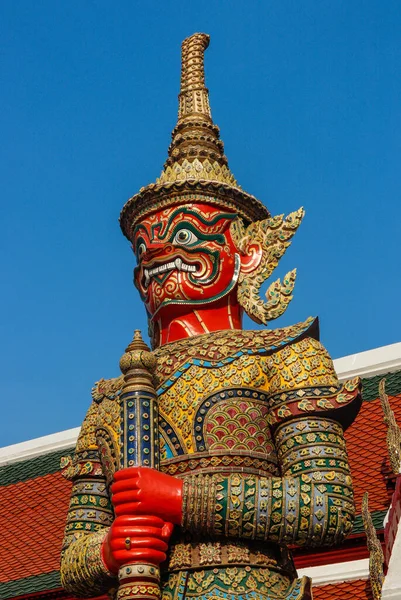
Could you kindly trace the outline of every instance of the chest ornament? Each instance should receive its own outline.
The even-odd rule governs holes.
[[[264,456],[274,454],[274,449],[270,433],[269,422],[269,411],[265,394],[254,390],[231,389],[221,391],[206,398],[199,407],[195,416],[194,434],[196,451],[201,452],[206,451],[241,451]]]

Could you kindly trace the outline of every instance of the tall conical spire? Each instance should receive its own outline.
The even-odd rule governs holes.
[[[225,183],[238,187],[237,183],[228,168],[228,162],[224,152],[224,145],[220,138],[219,128],[212,122],[208,90],[205,85],[204,53],[209,44],[210,36],[202,33],[197,33],[183,40],[182,47],[181,82],[179,97],[178,122],[172,133],[172,142],[168,150],[168,158],[165,164],[164,169],[157,183],[163,183],[187,180],[200,179]]]
[[[187,203],[202,198],[209,203],[236,212],[247,221],[255,221],[264,219],[270,216],[266,207],[257,199],[241,189],[229,169],[218,127],[213,123],[209,103],[209,94],[205,84],[204,61],[204,53],[209,44],[209,35],[202,33],[196,33],[184,40],[182,46],[181,87],[180,85],[178,120],[172,134],[172,141],[168,150],[168,156],[161,174],[154,184],[149,184],[127,201],[120,215],[120,225],[125,236],[132,240],[136,223],[149,213],[166,206]]]

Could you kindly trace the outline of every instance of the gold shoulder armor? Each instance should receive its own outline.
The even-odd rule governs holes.
[[[98,404],[105,398],[112,400],[116,398],[120,394],[123,381],[123,374],[118,377],[114,378],[105,380],[106,379],[101,379],[97,381],[92,389],[92,397],[94,401]]]
[[[275,423],[279,423],[288,418],[310,415],[325,412],[327,417],[332,418],[342,424],[344,428],[351,424],[359,410],[361,401],[360,389],[361,383],[358,377],[343,383],[339,383],[331,358],[327,351],[319,341],[311,337],[306,338],[288,344],[266,358],[269,383],[269,391],[272,417]]]
[[[269,373],[270,385],[270,390],[272,394],[313,386],[337,386],[338,381],[331,358],[326,350],[318,340],[309,336],[299,341],[291,342],[279,349],[266,359]]]
[[[83,421],[77,441],[75,449],[74,456],[64,456],[61,458],[60,465],[62,476],[68,480],[73,480],[80,472],[80,466],[79,464],[82,456],[86,456],[89,451],[97,450],[96,437],[95,433],[96,429],[97,415],[97,405],[92,402]]]
[[[120,393],[123,380],[123,376],[106,380],[102,379],[96,382],[92,390],[92,397],[93,401],[90,406],[81,427],[76,446],[74,456],[65,456],[61,458],[60,466],[63,477],[69,480],[73,480],[81,471],[81,462],[86,460],[89,452],[98,450],[96,435],[96,429],[99,419],[99,404],[105,399],[114,400]]]

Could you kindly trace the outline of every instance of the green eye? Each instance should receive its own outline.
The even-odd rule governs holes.
[[[180,229],[175,235],[172,241],[173,244],[182,245],[190,245],[200,240],[199,239],[192,231],[191,231],[187,229]]]

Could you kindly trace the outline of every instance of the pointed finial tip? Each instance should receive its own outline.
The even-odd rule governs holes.
[[[197,32],[189,36],[183,40],[182,45],[182,46],[187,45],[191,42],[196,40],[197,41],[201,41],[205,50],[208,46],[210,42],[210,35],[205,33],[199,32]]]
[[[134,331],[134,335],[132,340],[126,349],[126,352],[130,352],[136,350],[145,351],[149,351],[149,348],[142,338],[141,331],[138,329]]]
[[[186,107],[182,107],[184,111],[183,115],[195,112],[205,113],[210,119],[210,111],[207,101],[207,106],[196,106],[195,98],[192,98],[191,92],[205,94],[205,100],[207,96],[207,91],[205,87],[204,60],[204,53],[209,44],[210,36],[203,33],[196,33],[182,41],[181,72],[181,81],[180,96],[190,93],[191,97],[187,99]]]

